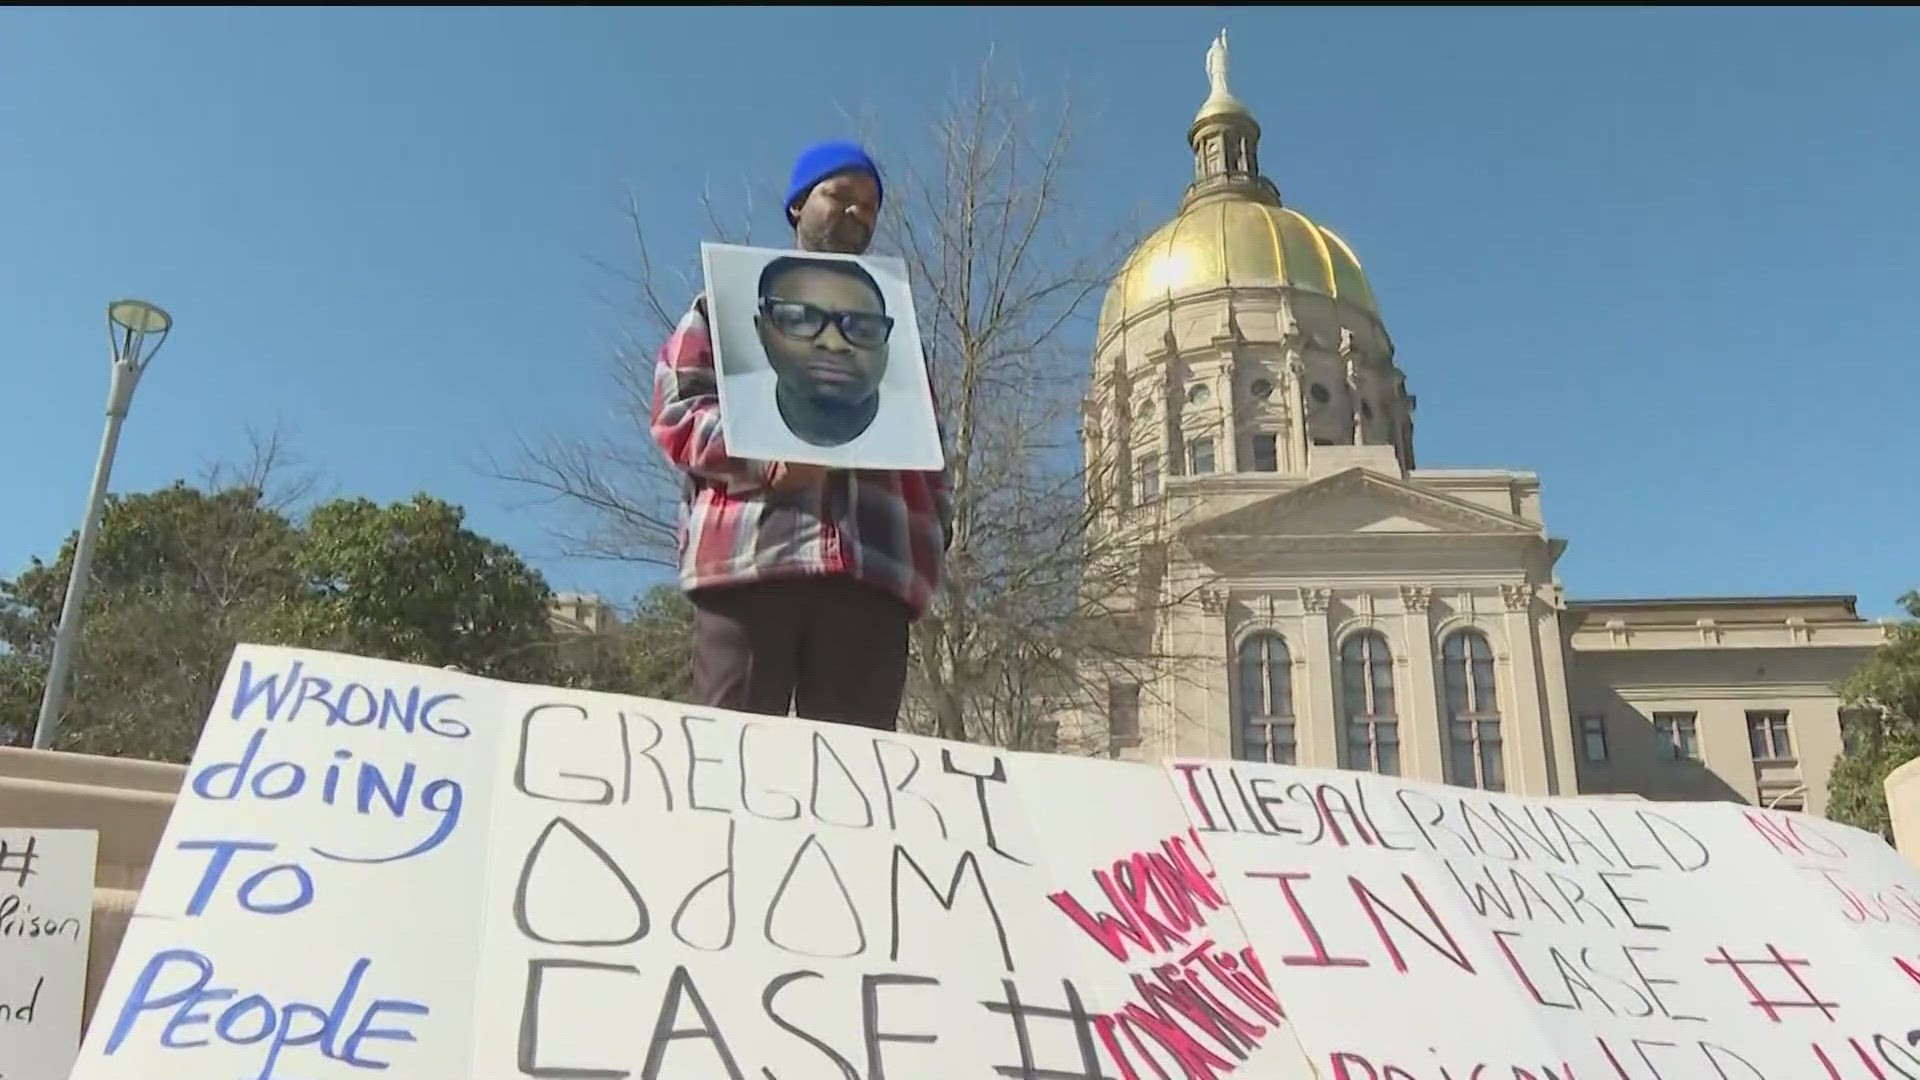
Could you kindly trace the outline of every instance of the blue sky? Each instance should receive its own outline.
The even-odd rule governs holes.
[[[521,438],[604,427],[611,345],[636,315],[606,263],[631,263],[622,192],[636,191],[656,250],[691,259],[700,239],[699,195],[776,186],[800,144],[843,133],[842,111],[874,107],[890,131],[920,122],[990,51],[1035,94],[1070,91],[1078,114],[1072,203],[1095,224],[1168,217],[1191,170],[1183,132],[1206,89],[1202,55],[1221,25],[1231,30],[1234,90],[1264,124],[1263,163],[1288,202],[1343,234],[1367,266],[1419,406],[1420,464],[1537,469],[1550,528],[1572,542],[1560,570],[1573,596],[1845,592],[1879,615],[1920,578],[1913,405],[1920,396],[1920,229],[1913,190],[1920,166],[1918,15],[1911,11],[1195,9],[0,10],[0,449],[9,487],[0,521],[0,576],[55,550],[81,513],[107,386],[102,305],[128,293],[168,306],[179,325],[139,392],[114,474],[115,491],[149,489],[245,452],[245,427],[281,428],[334,492],[392,500],[422,489],[467,505],[473,526],[531,555],[554,583],[626,598],[645,584],[630,570],[558,559],[543,516],[483,467]],[[778,209],[762,204],[759,238],[778,233]]]

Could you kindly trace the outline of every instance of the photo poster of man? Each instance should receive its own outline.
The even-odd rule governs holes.
[[[703,243],[702,253],[724,436],[730,455],[751,460],[791,462],[847,469],[939,471],[945,464],[905,263],[896,257],[833,254]]]

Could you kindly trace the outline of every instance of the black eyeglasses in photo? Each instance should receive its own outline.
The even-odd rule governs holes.
[[[763,297],[760,301],[760,310],[776,330],[790,337],[811,341],[819,336],[829,323],[835,324],[849,343],[859,348],[877,348],[888,343],[895,320],[890,316],[867,312],[830,310],[805,302]]]

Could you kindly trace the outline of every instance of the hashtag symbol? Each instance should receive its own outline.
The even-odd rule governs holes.
[[[1818,1010],[1831,1022],[1838,1004],[1820,998],[1808,984],[1798,969],[1811,966],[1805,958],[1787,958],[1771,943],[1767,947],[1768,958],[1742,960],[1732,957],[1723,945],[1717,950],[1718,956],[1708,956],[1706,963],[1713,965],[1723,965],[1733,972],[1748,994],[1750,1004],[1766,1013],[1771,1022],[1780,1023],[1780,1010],[1791,1008],[1810,1008]],[[1775,998],[1767,996],[1755,982],[1748,968],[1777,968],[1791,980],[1799,996],[1794,998]]]
[[[0,874],[17,874],[17,886],[24,888],[28,878],[38,872],[34,865],[38,857],[36,852],[37,836],[28,836],[24,847],[16,850],[9,841],[0,838]]]
[[[1109,1080],[1103,1071],[1093,1038],[1092,1018],[1086,1010],[1075,986],[1070,981],[1062,980],[1066,1001],[1066,1008],[1042,1006],[1023,1000],[1013,980],[1003,980],[1004,1001],[986,1001],[981,1003],[989,1012],[1008,1017],[1014,1029],[1021,1064],[1017,1066],[996,1066],[995,1073],[1009,1080]],[[1037,1063],[1032,1029],[1034,1020],[1064,1022],[1075,1037],[1080,1059],[1079,1067],[1066,1069],[1043,1067]]]

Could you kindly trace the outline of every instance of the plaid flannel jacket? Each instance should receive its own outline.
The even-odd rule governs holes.
[[[889,592],[906,603],[916,619],[925,613],[939,584],[951,527],[951,506],[944,472],[831,470],[818,491],[781,496],[765,488],[771,464],[730,457],[723,439],[712,344],[703,295],[695,300],[656,358],[651,418],[652,435],[666,456],[684,476],[678,534],[680,580],[685,591],[783,578],[844,574]]]

